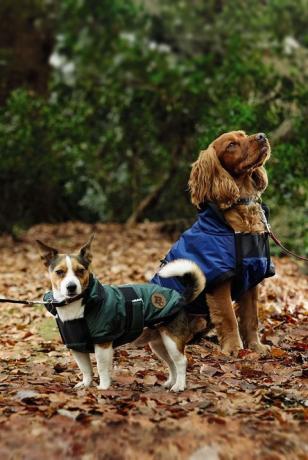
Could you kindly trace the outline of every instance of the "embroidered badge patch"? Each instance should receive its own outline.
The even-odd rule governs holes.
[[[160,293],[154,293],[151,297],[151,301],[154,306],[155,307],[160,309],[164,308],[167,302],[165,296]]]

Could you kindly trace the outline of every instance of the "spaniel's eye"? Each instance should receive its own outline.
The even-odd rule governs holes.
[[[232,148],[236,146],[237,145],[236,142],[231,142],[230,144],[229,142],[228,148]]]
[[[76,273],[77,273],[78,276],[83,276],[85,272],[85,269],[81,268],[79,269],[78,269]]]
[[[59,270],[55,270],[55,273],[59,276],[63,276],[65,272],[63,271],[65,270],[57,269]]]

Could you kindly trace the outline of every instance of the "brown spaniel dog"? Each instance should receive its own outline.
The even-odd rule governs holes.
[[[244,204],[236,204],[239,198],[258,199],[266,188],[268,184],[267,175],[263,165],[270,156],[271,151],[270,146],[265,134],[260,133],[249,136],[243,131],[235,131],[223,134],[210,144],[208,148],[200,153],[198,160],[193,164],[189,182],[192,203],[198,208],[206,201],[214,202],[224,212],[224,217],[235,232],[261,233],[266,231],[261,205],[256,201],[248,205]],[[217,287],[212,294],[207,294],[207,303],[209,307],[211,318],[216,328],[223,351],[232,354],[244,346],[259,352],[265,352],[267,347],[261,344],[258,335],[258,317],[257,313],[258,287],[256,286],[246,292],[238,302],[239,325],[237,322],[231,299],[230,279]]]
[[[192,203],[199,208],[204,202],[208,201],[216,203],[220,209],[224,210],[224,216],[235,231],[244,232],[265,232],[260,206],[257,202],[252,206],[232,206],[241,198],[259,199],[268,184],[267,175],[263,165],[270,156],[270,146],[265,134],[261,133],[247,136],[244,131],[234,131],[223,134],[210,144],[208,148],[200,153],[198,160],[193,163],[189,183]]]
[[[209,282],[201,300],[201,305],[204,310],[204,304],[208,305],[211,320],[215,325],[222,349],[225,353],[235,353],[244,346],[261,353],[266,352],[267,347],[261,344],[258,335],[258,315],[257,311],[258,295],[258,283],[265,277],[274,275],[274,271],[269,269],[270,263],[266,222],[259,198],[268,184],[267,175],[263,165],[270,156],[270,146],[265,134],[260,133],[249,136],[243,131],[233,131],[222,135],[212,142],[207,149],[201,152],[197,161],[193,163],[189,183],[192,203],[201,210],[198,220],[191,229],[187,230],[173,246],[165,259],[166,264],[172,259],[183,257],[202,262],[207,280],[210,281],[206,269],[215,270],[218,265],[217,252],[222,243],[219,234],[214,243],[206,239],[208,232],[213,239],[213,232],[204,229],[208,223],[212,225],[212,215],[202,214],[204,209],[215,208],[224,224],[231,234],[230,241],[238,241],[237,236],[251,242],[249,260],[254,260],[251,253],[258,253],[260,246],[268,251],[264,259],[268,265],[261,274],[251,283],[244,286],[243,278],[238,278],[236,272],[229,270],[227,276],[218,277],[211,287]],[[166,282],[156,274],[152,281],[161,285]],[[234,298],[237,303],[238,323],[232,301]],[[256,270],[253,264],[248,277]],[[235,286],[238,291],[238,296],[234,295]],[[241,249],[236,256],[243,253]],[[235,233],[232,239],[232,228]]]

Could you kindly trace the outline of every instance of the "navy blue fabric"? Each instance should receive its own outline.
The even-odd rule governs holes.
[[[270,259],[269,247],[267,234],[249,234],[235,233],[231,227],[225,222],[222,215],[214,205],[208,205],[199,215],[197,220],[190,229],[184,232],[165,257],[166,262],[181,258],[190,259],[197,263],[206,276],[206,292],[210,292],[218,284],[228,279],[232,279],[232,297],[235,301],[246,291],[260,282],[265,278],[274,274],[274,269]],[[157,273],[150,281],[156,284],[183,292],[184,287],[178,278],[161,278]]]

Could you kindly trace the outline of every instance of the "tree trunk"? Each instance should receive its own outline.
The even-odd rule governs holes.
[[[153,206],[158,200],[164,189],[172,177],[175,172],[175,168],[170,168],[169,172],[165,175],[161,181],[157,184],[147,196],[142,199],[136,208],[127,220],[126,223],[127,226],[132,226],[141,220],[145,212]]]

